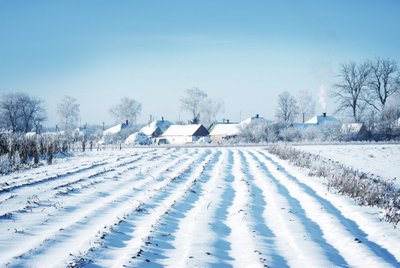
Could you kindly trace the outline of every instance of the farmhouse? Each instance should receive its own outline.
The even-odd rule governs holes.
[[[159,144],[163,143],[172,144],[179,144],[192,143],[198,141],[201,137],[205,137],[209,135],[208,131],[203,125],[199,124],[192,124],[188,125],[172,125],[158,138],[156,140]]]
[[[335,117],[331,116],[327,116],[326,112],[321,115],[319,115],[315,116],[304,123],[304,125],[313,126],[320,126],[327,123],[332,123],[337,122],[337,119]]]
[[[157,120],[151,123],[144,126],[140,129],[140,132],[144,133],[147,137],[151,138],[155,138],[161,136],[172,124],[171,122],[162,118],[161,120]]]
[[[266,119],[262,117],[259,116],[259,114],[254,115],[256,116],[250,117],[246,119],[239,123],[240,127],[244,127],[251,124],[255,123],[259,124],[257,123],[265,123],[266,121]]]
[[[345,138],[354,140],[357,139],[362,139],[366,137],[367,135],[367,130],[364,125],[365,124],[359,123],[343,123],[341,126],[341,133]]]
[[[212,142],[219,142],[237,137],[240,131],[240,125],[237,123],[219,123],[214,125],[212,129],[211,128],[210,137]]]
[[[128,120],[125,121],[127,122],[118,124],[110,128],[103,131],[103,136],[101,140],[99,142],[100,144],[104,143],[108,143],[119,142],[126,139],[127,136],[132,132],[132,128],[133,128],[128,122]]]

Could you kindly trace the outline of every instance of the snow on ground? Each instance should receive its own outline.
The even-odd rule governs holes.
[[[328,192],[322,178],[309,177],[306,173],[269,154],[264,147],[188,148],[127,148],[120,151],[105,151],[88,153],[81,157],[73,157],[55,164],[0,177],[0,267],[63,267],[67,266],[88,267],[221,267],[400,267],[400,232],[389,224],[381,221],[379,211],[373,208],[359,207],[351,199]]]
[[[300,145],[295,147],[307,152],[320,155],[326,158],[340,162],[348,166],[370,173],[377,175],[390,180],[397,178],[393,181],[400,186],[400,144],[347,144],[345,145]]]

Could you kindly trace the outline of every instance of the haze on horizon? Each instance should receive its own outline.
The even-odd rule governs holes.
[[[190,116],[180,110],[179,99],[187,88],[198,87],[225,104],[225,112],[219,116],[236,121],[257,113],[269,119],[274,117],[278,93],[286,90],[293,94],[303,89],[314,94],[317,104],[319,88],[332,88],[340,63],[385,57],[399,61],[400,33],[400,2],[395,0],[321,1],[186,1],[77,1],[33,1],[5,0],[0,2],[0,94],[14,92],[27,92],[45,100],[49,119],[47,125],[56,125],[55,105],[65,94],[77,98],[81,109],[81,122],[93,124],[112,123],[108,110],[123,97],[130,97],[142,103],[143,107],[139,122],[147,122],[150,115],[176,120],[187,120]],[[333,105],[328,101],[328,114],[334,111]],[[316,111],[321,112],[322,108],[317,105]]]

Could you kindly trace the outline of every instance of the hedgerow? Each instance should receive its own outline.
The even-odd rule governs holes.
[[[366,206],[372,206],[384,209],[384,220],[391,223],[396,227],[400,220],[400,189],[391,182],[373,174],[362,172],[321,156],[305,152],[294,148],[288,144],[284,143],[276,143],[269,146],[268,151],[278,156],[282,159],[287,160],[292,164],[299,167],[306,168],[309,170],[309,175],[319,177],[325,177],[328,183],[327,185],[330,190],[334,189],[339,193],[350,197],[356,200],[359,205]]]

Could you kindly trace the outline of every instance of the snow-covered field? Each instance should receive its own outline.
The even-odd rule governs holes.
[[[346,165],[360,170],[366,172],[374,174],[393,181],[400,187],[400,144],[350,144],[346,145],[301,145],[295,147],[314,154],[318,154],[322,156],[342,163]]]
[[[88,153],[85,157],[72,157],[55,164],[0,177],[0,266],[19,267],[63,267],[67,266],[104,267],[162,267],[202,267],[206,266],[239,267],[333,267],[400,267],[400,232],[389,224],[381,221],[379,211],[372,208],[359,207],[351,199],[328,192],[323,180],[311,177],[269,154],[264,147],[217,148],[139,148]]]

